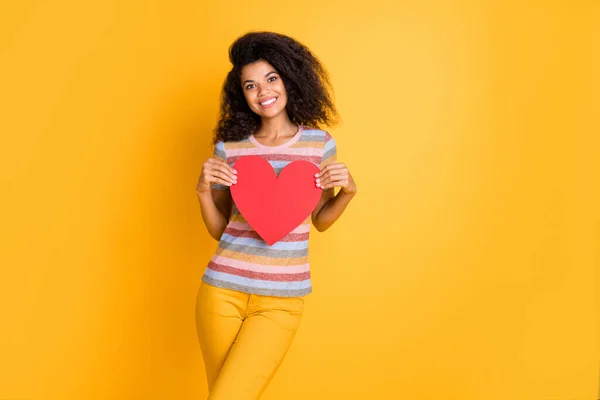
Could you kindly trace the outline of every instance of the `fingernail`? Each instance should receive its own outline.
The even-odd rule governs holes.
[[[234,169],[232,170],[234,174],[237,174],[237,170]]]
[[[318,177],[319,173],[317,173],[313,176]]]
[[[316,182],[319,183],[320,181],[319,177],[318,179],[317,177]]]

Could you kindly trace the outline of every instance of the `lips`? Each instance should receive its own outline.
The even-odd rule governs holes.
[[[277,97],[271,97],[259,102],[259,105],[263,108],[269,108],[273,106],[276,102],[277,101]],[[265,104],[266,101],[269,104]],[[275,99],[274,100],[274,101],[271,100]]]

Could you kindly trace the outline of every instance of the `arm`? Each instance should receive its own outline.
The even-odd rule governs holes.
[[[196,191],[200,204],[203,221],[209,233],[217,242],[221,237],[230,219],[232,210],[233,202],[229,188],[231,185],[236,183],[236,171],[225,161],[227,159],[223,142],[218,142],[215,147],[213,157],[206,160],[203,164],[202,172],[197,184]]]
[[[321,199],[312,214],[312,218],[313,224],[318,231],[322,232],[329,228],[342,214],[352,198],[357,194],[357,189],[353,178],[344,164],[335,162],[326,166],[318,175],[317,181],[317,185],[323,188]],[[341,189],[334,197],[334,187],[341,187]]]
[[[232,207],[232,200],[230,192],[226,190],[209,190],[207,191],[196,190],[200,205],[203,221],[209,233],[217,242],[221,237],[230,219]]]

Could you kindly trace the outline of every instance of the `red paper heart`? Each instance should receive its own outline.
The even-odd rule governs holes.
[[[321,188],[316,187],[314,175],[320,170],[314,163],[302,160],[293,161],[283,168],[278,177],[268,161],[258,156],[245,156],[238,159],[233,167],[237,170],[237,183],[230,186],[232,196],[238,209],[252,228],[270,245],[280,240],[303,222],[311,213],[317,205],[321,195]]]

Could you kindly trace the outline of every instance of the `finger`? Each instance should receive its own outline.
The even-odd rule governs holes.
[[[333,174],[340,173],[338,172],[343,171],[348,172],[348,169],[342,164],[340,164],[334,168],[332,168],[325,170],[320,174],[319,178]]]
[[[326,179],[316,183],[318,187],[324,187],[330,184],[339,180],[343,179],[343,177],[328,177]]]
[[[336,170],[329,171],[324,175],[316,179],[317,183],[325,184],[333,179],[338,179],[341,177],[349,176],[347,170],[343,169],[338,169]]]
[[[222,159],[214,157],[207,159],[207,161],[214,165],[219,166],[225,169],[233,174],[237,172],[237,171],[225,161]]]
[[[342,169],[337,169],[328,171],[324,176],[325,177],[332,177],[342,175],[348,175],[348,170],[344,168],[340,168]]]
[[[234,168],[225,161],[221,159],[219,159],[219,164],[226,168],[229,171],[233,173],[234,169]]]
[[[323,186],[331,182],[332,178],[332,176],[330,172],[328,172],[325,176],[318,178],[316,178],[316,184],[322,186]]]
[[[235,183],[237,182],[237,178],[233,177],[233,178],[221,171],[217,170],[208,170],[207,173],[213,179],[219,178],[220,179],[231,183]]]
[[[211,164],[224,166],[226,168],[232,170],[233,168],[224,160],[220,158],[212,157],[208,159],[207,158],[207,162],[210,162]]]
[[[219,171],[224,174],[228,175],[231,179],[235,179],[237,176],[234,172],[233,174],[233,169],[227,164],[222,161],[223,160],[217,160],[220,162],[212,163],[208,166],[207,167],[208,170],[213,171]]]
[[[211,184],[212,186],[212,183],[216,183],[228,186],[231,186],[232,184],[232,183],[228,181],[217,177],[213,177],[213,182],[211,182]]]
[[[324,189],[336,187],[346,187],[348,184],[348,180],[346,179],[337,179],[333,181],[332,181],[327,184],[323,186]]]
[[[322,176],[325,172],[345,167],[345,164],[344,164],[340,162],[336,162],[329,164],[322,169],[321,170],[318,174],[317,172],[317,176],[321,175]]]
[[[348,181],[348,178],[345,176],[335,176],[337,177],[333,177],[324,185],[327,186],[339,186],[339,184],[343,183]]]
[[[237,176],[234,172],[233,174],[233,170],[229,165],[225,164],[226,165],[219,165],[221,166],[217,167],[217,170],[231,177],[232,181],[233,180],[237,179]]]

